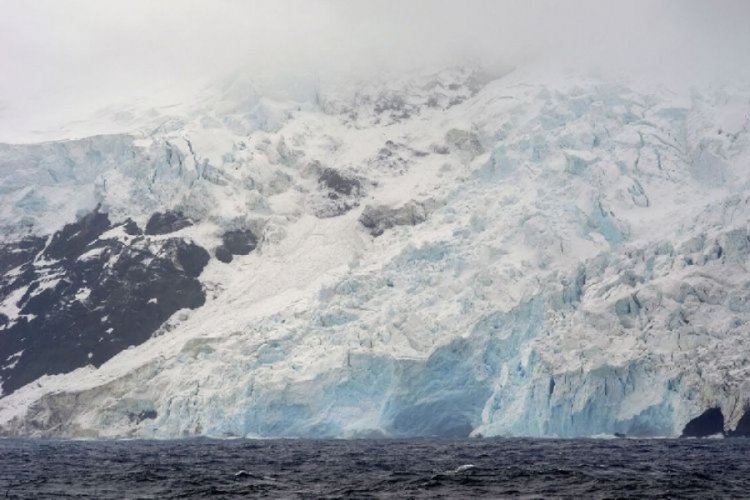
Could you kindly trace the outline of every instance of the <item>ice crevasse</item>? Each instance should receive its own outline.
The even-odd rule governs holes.
[[[235,91],[177,111],[162,126],[73,141],[0,146],[2,256],[0,338],[14,339],[12,352],[0,351],[0,431],[6,435],[125,437],[227,437],[592,436],[597,435],[676,436],[705,411],[720,409],[719,432],[740,432],[750,400],[750,168],[750,86],[695,89],[686,95],[606,81],[520,70],[498,76],[463,67],[369,86],[348,94],[340,89],[279,101],[258,97],[237,100]],[[34,331],[49,331],[67,347],[54,371],[31,359],[54,351]],[[121,323],[112,308],[152,311],[140,329]],[[101,325],[81,325],[81,311],[93,311]],[[143,304],[133,302],[138,290],[149,290]]]

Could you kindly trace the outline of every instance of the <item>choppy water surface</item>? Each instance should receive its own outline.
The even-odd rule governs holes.
[[[258,441],[129,441],[125,442],[0,440],[0,497],[40,498],[60,495],[97,498],[169,498],[214,495],[229,497],[437,497],[577,497],[596,498],[656,496],[691,497],[722,496],[747,497],[750,493],[750,440],[540,440],[504,439],[459,441],[428,440],[332,441],[280,440]]]

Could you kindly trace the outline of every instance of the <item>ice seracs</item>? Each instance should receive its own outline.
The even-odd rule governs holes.
[[[28,266],[55,270],[49,235],[98,208],[111,224],[81,244],[61,247],[82,262],[100,262],[103,241],[143,250],[142,258],[172,264],[180,279],[198,283],[205,301],[165,310],[156,333],[90,367],[86,361],[19,384],[3,374],[21,368],[29,351],[20,344],[1,359],[4,396],[0,400],[0,427],[4,434],[86,436],[336,436],[678,436],[707,409],[718,409],[727,434],[743,430],[750,393],[747,334],[750,317],[750,169],[750,85],[697,88],[685,95],[654,87],[528,70],[492,76],[466,68],[335,92],[318,87],[274,101],[240,80],[152,130],[72,141],[0,148],[1,226],[7,229],[0,261],[11,278]],[[17,289],[2,288],[0,336],[22,315]],[[98,308],[96,282],[70,290],[71,299]],[[149,293],[144,307],[166,307],[174,297]],[[113,312],[103,309],[97,330],[105,339]],[[162,229],[136,234],[150,223]],[[42,318],[44,308],[26,312]],[[75,326],[63,334],[75,339]],[[53,278],[67,280],[67,269]]]

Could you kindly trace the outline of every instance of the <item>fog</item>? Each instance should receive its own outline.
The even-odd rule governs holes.
[[[168,96],[238,69],[253,74],[285,74],[365,78],[470,61],[490,65],[553,65],[580,71],[659,75],[687,84],[717,77],[730,78],[750,67],[750,0],[630,0],[626,1],[478,0],[282,0],[260,1],[222,0],[0,0],[0,130],[32,128],[51,116],[75,118],[90,109],[159,91]]]

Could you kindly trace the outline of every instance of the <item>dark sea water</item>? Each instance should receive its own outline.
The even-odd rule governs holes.
[[[560,498],[725,497],[750,498],[750,440],[555,440],[485,439],[456,441],[434,440],[312,441],[308,440],[230,441],[197,440],[181,441],[64,441],[0,440],[0,497],[21,498],[71,497],[106,498],[178,498],[212,496],[223,497],[339,498],[488,497]]]

